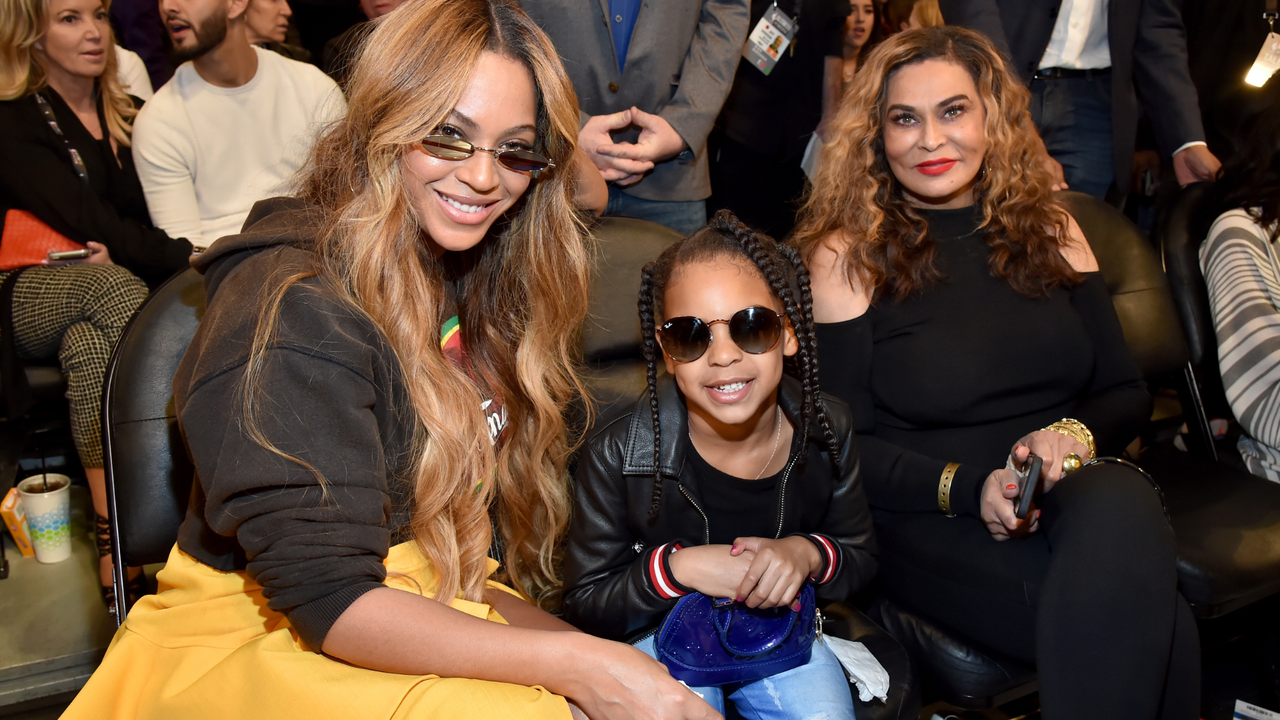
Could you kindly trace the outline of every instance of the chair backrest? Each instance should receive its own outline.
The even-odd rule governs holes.
[[[1206,285],[1199,263],[1199,250],[1205,238],[1196,233],[1191,226],[1196,209],[1203,203],[1211,183],[1197,183],[1182,189],[1169,203],[1162,206],[1153,231],[1162,253],[1164,265],[1187,342],[1191,364],[1199,373],[1205,403],[1217,414],[1230,412],[1222,386],[1218,359],[1216,334]]]
[[[1082,193],[1067,191],[1059,194],[1085,235],[1098,261],[1101,272],[1116,309],[1129,348],[1146,377],[1152,379],[1181,372],[1187,361],[1187,350],[1167,279],[1158,256],[1144,234],[1122,213],[1103,201]]]
[[[203,277],[191,269],[172,277],[149,296],[124,330],[111,359],[104,384],[103,413],[104,456],[110,519],[116,544],[116,566],[135,566],[166,561],[187,508],[194,472],[177,426],[172,396],[172,378],[198,326],[205,304]]]
[[[582,332],[582,350],[590,388],[597,402],[598,417],[605,417],[618,405],[631,403],[645,387],[645,369],[637,305],[641,271],[644,265],[658,257],[663,250],[682,237],[679,232],[650,221],[619,217],[605,217],[599,222],[593,233],[599,244],[599,254],[591,285],[589,315]]]

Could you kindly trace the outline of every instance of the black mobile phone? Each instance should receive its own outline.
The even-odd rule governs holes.
[[[1025,465],[1026,473],[1022,481],[1016,509],[1016,518],[1025,519],[1030,511],[1032,500],[1038,492],[1041,482],[1041,472],[1043,460],[1034,454],[1030,454]]]
[[[52,250],[47,253],[47,259],[51,262],[73,260],[85,259],[91,256],[92,252],[89,248],[66,251],[54,251]]]

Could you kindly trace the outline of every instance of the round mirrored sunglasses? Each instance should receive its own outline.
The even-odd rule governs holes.
[[[754,306],[737,311],[731,318],[707,321],[691,316],[676,317],[666,321],[658,331],[658,343],[668,355],[679,362],[691,362],[700,358],[709,347],[712,341],[711,325],[727,323],[730,337],[743,351],[752,354],[763,354],[776,346],[781,335],[784,316],[766,307]]]

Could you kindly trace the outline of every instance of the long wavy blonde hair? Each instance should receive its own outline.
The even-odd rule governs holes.
[[[35,45],[43,37],[48,20],[49,0],[0,0],[0,100],[14,100],[43,89],[48,85],[45,68],[42,63],[47,62]],[[118,144],[130,146],[131,121],[137,112],[118,79],[117,70],[118,64],[112,32],[109,23],[104,33],[105,69],[96,81],[98,92],[102,94],[104,114],[108,131]],[[109,11],[111,0],[102,0],[103,11]]]
[[[807,259],[824,242],[843,250],[849,282],[866,289],[873,301],[886,295],[899,300],[941,277],[933,264],[936,250],[923,217],[912,208],[886,160],[883,135],[889,81],[900,68],[931,59],[947,60],[964,68],[972,77],[985,113],[986,153],[975,190],[984,239],[991,250],[988,264],[993,275],[1007,281],[1014,290],[1027,297],[1044,297],[1049,288],[1077,283],[1081,279],[1060,252],[1070,243],[1068,214],[1052,194],[1050,177],[1038,160],[1035,130],[1028,109],[1029,93],[985,36],[967,29],[940,26],[899,32],[872,50],[846,92],[830,132],[831,142],[824,147],[821,166],[803,205],[793,240]]]
[[[578,122],[577,97],[550,41],[511,0],[411,0],[368,36],[350,77],[348,114],[320,137],[300,181],[299,194],[323,216],[323,230],[315,245],[316,269],[282,281],[259,319],[245,387],[251,425],[255,386],[285,290],[304,277],[318,274],[381,329],[396,352],[416,423],[414,452],[408,473],[414,492],[412,528],[417,544],[438,573],[435,597],[481,600],[486,576],[486,559],[496,527],[509,579],[528,596],[550,606],[558,600],[557,556],[568,518],[567,461],[572,448],[562,411],[585,390],[575,367],[577,332],[585,315],[592,254],[583,220],[573,203],[577,184],[573,172]],[[522,63],[532,75],[537,95],[536,150],[554,160],[556,168],[545,170],[475,249],[437,259],[428,248],[405,187],[405,158],[411,147],[444,122],[459,101],[482,52],[495,52]],[[450,306],[448,285],[457,282],[456,306],[471,372],[455,365],[440,350],[440,330]],[[504,441],[494,447],[480,401],[489,391],[501,397],[510,417]]]

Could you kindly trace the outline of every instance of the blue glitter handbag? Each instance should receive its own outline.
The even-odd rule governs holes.
[[[683,597],[668,614],[661,625],[655,641],[657,658],[667,666],[672,676],[693,687],[716,686],[739,682],[749,682],[774,675],[807,663],[810,658],[813,640],[818,632],[814,589],[807,582],[797,596],[801,606],[799,612],[787,607],[753,609],[729,599],[718,600],[696,592]]]

